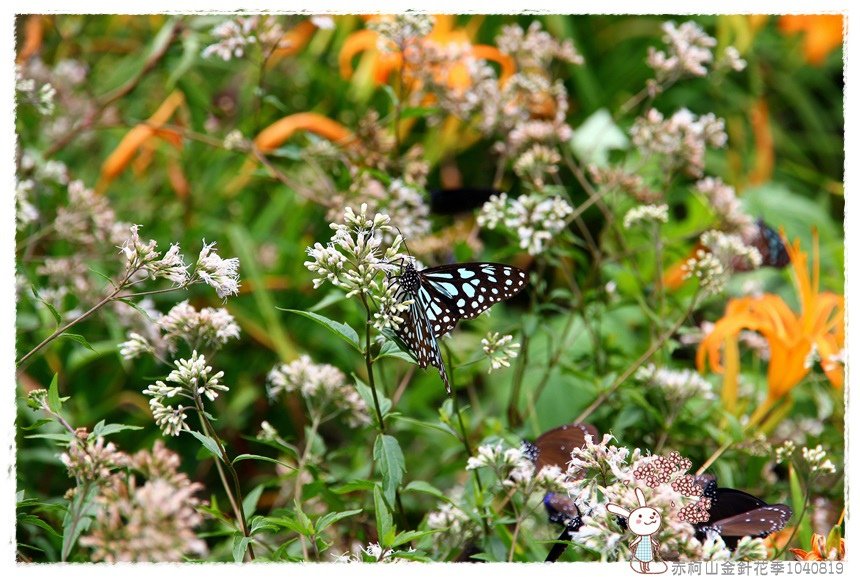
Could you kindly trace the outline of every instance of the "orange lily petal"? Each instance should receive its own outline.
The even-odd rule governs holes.
[[[317,113],[305,112],[287,116],[277,121],[261,131],[255,139],[254,143],[261,152],[268,152],[277,148],[297,131],[308,131],[323,137],[333,142],[338,143],[351,140],[353,136],[351,132],[341,124]]]

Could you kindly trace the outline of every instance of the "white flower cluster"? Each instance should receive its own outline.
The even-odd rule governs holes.
[[[39,212],[34,205],[30,202],[29,198],[34,188],[34,181],[30,179],[20,180],[16,179],[15,197],[16,217],[16,230],[22,230],[32,223],[37,221],[39,217]]]
[[[661,554],[665,556],[670,553],[678,556],[680,561],[704,559],[708,555],[723,555],[724,545],[713,543],[709,552],[696,540],[694,526],[678,517],[684,497],[667,483],[661,483],[655,488],[646,487],[638,482],[634,474],[637,467],[647,464],[656,457],[643,455],[639,448],[632,450],[614,444],[612,435],[605,435],[598,444],[588,434],[585,446],[573,449],[567,473],[572,480],[570,494],[576,495],[575,501],[581,512],[584,525],[573,537],[574,541],[587,548],[600,553],[602,561],[613,561],[627,558],[629,533],[618,525],[613,514],[607,511],[606,504],[612,502],[630,510],[638,506],[634,491],[637,484],[645,493],[648,505],[658,510],[665,523],[654,537],[661,543]],[[755,539],[753,543],[744,543],[743,558],[756,559],[763,550],[760,539]],[[732,560],[742,558],[736,555]]]
[[[228,150],[244,150],[248,147],[249,143],[240,130],[234,129],[225,136],[223,143],[224,148]]]
[[[238,258],[223,259],[214,249],[216,243],[206,244],[205,239],[191,278],[192,282],[198,278],[206,284],[215,288],[217,295],[222,298],[232,295],[237,295],[239,288],[239,275],[238,271],[240,263]]]
[[[20,65],[16,65],[15,69],[16,73],[16,92],[26,99],[26,101],[33,105],[40,115],[48,116],[54,113],[56,90],[52,84],[46,82],[38,86],[36,80],[32,78],[26,77]]]
[[[176,305],[165,315],[154,315],[155,332],[148,338],[136,332],[129,332],[128,340],[119,345],[121,356],[127,359],[133,359],[144,354],[156,354],[164,350],[174,352],[179,342],[184,341],[191,350],[202,350],[217,351],[231,339],[239,338],[240,329],[233,316],[224,308],[205,307],[199,311],[186,300]]]
[[[412,300],[401,300],[398,296],[398,284],[395,280],[386,278],[382,281],[381,288],[381,294],[376,297],[377,310],[373,316],[373,325],[378,331],[387,330],[397,331],[405,320],[403,316],[409,309],[413,302]]]
[[[345,423],[352,427],[360,427],[370,422],[368,408],[354,387],[347,383],[344,373],[332,365],[313,363],[309,356],[303,354],[298,360],[275,366],[267,375],[267,389],[269,397],[273,399],[283,393],[298,392],[315,412],[324,413],[330,409],[337,413],[345,413]]]
[[[58,208],[54,223],[54,228],[59,238],[78,244],[89,246],[94,245],[115,245],[124,241],[130,225],[117,220],[114,212],[105,196],[96,194],[93,190],[86,187],[81,180],[73,180],[68,185],[68,205]]]
[[[659,155],[663,157],[665,165],[664,169],[669,171],[680,170],[693,177],[701,177],[704,169],[705,151],[708,146],[718,148],[725,146],[727,139],[724,121],[711,113],[705,114],[698,117],[685,108],[677,111],[667,120],[657,109],[650,108],[645,115],[637,118],[630,130],[633,144],[645,155]]]
[[[388,228],[380,230],[383,242],[392,242],[398,233],[409,239],[422,237],[430,233],[431,225],[429,218],[430,210],[425,200],[425,196],[414,186],[408,184],[402,179],[396,179],[387,187],[366,172],[361,172],[353,181],[348,191],[335,200],[334,206],[366,205],[369,213],[384,214],[389,217]],[[333,208],[327,216],[332,220],[343,218],[343,212]]]
[[[435,547],[439,549],[445,547],[452,549],[463,545],[478,534],[478,527],[474,520],[459,507],[452,502],[443,502],[439,508],[427,514],[427,529],[439,531],[433,535]]]
[[[259,44],[265,53],[277,47],[287,47],[283,29],[274,16],[264,15],[253,15],[227,20],[217,25],[212,31],[212,35],[216,38],[217,42],[206,47],[202,52],[203,59],[215,56],[229,62],[232,58],[242,58],[250,46]]]
[[[555,60],[572,64],[580,65],[584,63],[584,59],[575,48],[570,40],[558,41],[549,33],[543,30],[540,21],[534,20],[525,32],[520,25],[505,25],[495,40],[499,50],[515,58],[520,69],[546,68]]]
[[[405,48],[410,41],[423,37],[430,33],[435,23],[435,19],[432,15],[410,12],[400,14],[383,16],[369,23],[368,27],[378,33],[380,37],[378,46],[380,50],[387,51],[392,49],[391,43],[399,49]]]
[[[793,455],[796,449],[796,445],[793,441],[789,439],[784,441],[783,444],[775,449],[775,457],[776,463],[783,463],[788,461]]]
[[[656,367],[653,363],[639,368],[635,375],[636,380],[643,382],[649,382],[661,389],[671,403],[682,403],[694,397],[710,400],[715,398],[712,385],[697,372],[687,369],[671,369],[663,367]]]
[[[734,549],[728,548],[720,535],[713,531],[709,531],[702,546],[701,561],[717,561],[726,562],[756,560],[766,560],[769,556],[768,548],[764,539],[745,536],[738,542]]]
[[[542,144],[534,144],[518,156],[513,166],[514,172],[521,178],[526,179],[532,183],[537,189],[543,188],[546,182],[546,177],[557,174],[561,156],[558,151]]]
[[[151,239],[145,242],[140,239],[139,233],[140,225],[131,225],[130,234],[120,248],[120,252],[125,256],[126,264],[126,270],[130,273],[140,270],[146,271],[152,279],[164,278],[179,286],[186,284],[188,280],[187,266],[184,262],[184,258],[179,252],[179,244],[172,244],[163,257],[157,250],[157,242]]]
[[[387,214],[368,214],[368,204],[364,203],[357,214],[350,206],[345,209],[342,223],[333,223],[329,226],[334,230],[334,234],[328,244],[324,246],[318,242],[306,250],[311,259],[303,264],[311,271],[320,277],[313,280],[315,289],[327,282],[347,291],[347,298],[359,294],[380,293],[379,275],[395,269],[391,262],[409,258],[399,252],[403,240],[399,233],[387,248],[383,246],[383,234],[394,234]]]
[[[494,196],[483,206],[477,218],[478,225],[486,229],[493,230],[500,226],[518,238],[520,248],[526,250],[532,255],[540,255],[545,249],[547,244],[567,226],[566,218],[574,211],[571,205],[559,196],[547,196],[536,193],[522,195],[515,199],[510,199],[505,192]]]
[[[827,456],[826,452],[820,444],[814,448],[802,447],[802,458],[809,467],[811,474],[832,474],[836,472],[836,467]]]
[[[377,543],[370,543],[365,547],[358,546],[353,553],[345,553],[335,557],[334,563],[361,563],[365,562],[382,563],[408,563],[410,560],[394,556],[395,551],[392,549],[384,548]],[[414,552],[414,548],[410,548],[407,552]]]
[[[707,75],[709,65],[714,61],[713,50],[717,43],[715,38],[708,36],[698,24],[692,21],[687,21],[678,26],[672,21],[668,21],[661,26],[664,33],[663,40],[666,44],[666,51],[658,51],[651,46],[647,60],[648,66],[655,70],[657,82],[674,81],[683,77],[702,77]]]
[[[756,248],[746,245],[738,235],[725,233],[715,230],[711,230],[702,234],[700,238],[703,248],[696,251],[696,255],[684,264],[685,278],[693,276],[699,279],[700,287],[708,294],[718,294],[724,290],[732,272],[736,270],[751,270],[761,265],[762,259],[761,255]]]
[[[501,335],[497,332],[489,332],[481,341],[482,348],[490,363],[488,374],[503,367],[510,367],[510,361],[518,356],[520,344],[512,342],[514,336],[509,334]]]
[[[744,238],[750,238],[755,232],[755,220],[745,212],[737,196],[734,188],[726,184],[720,178],[707,177],[698,181],[695,186],[696,190],[705,196],[710,206],[728,231],[739,234]]]
[[[493,470],[497,478],[503,486],[517,490],[527,497],[537,492],[554,492],[569,493],[574,485],[569,481],[567,473],[557,466],[545,466],[537,473],[535,465],[521,448],[506,447],[501,442],[494,444],[485,444],[478,447],[477,455],[468,459],[466,469],[471,470],[482,468],[489,468]]]
[[[668,222],[668,205],[664,204],[656,205],[650,205],[646,204],[632,208],[625,213],[623,220],[623,224],[624,228],[628,229],[643,223],[664,223]]]
[[[175,368],[164,381],[159,380],[147,387],[143,394],[152,397],[149,402],[156,423],[165,435],[178,436],[182,430],[188,430],[186,410],[196,408],[196,404],[206,398],[213,402],[221,392],[227,392],[230,388],[220,383],[224,375],[222,370],[213,374],[213,368],[207,364],[206,358],[195,350],[189,359],[181,359],[174,361]],[[171,401],[178,398],[185,398],[192,402],[192,407],[185,407],[181,404],[173,406]]]

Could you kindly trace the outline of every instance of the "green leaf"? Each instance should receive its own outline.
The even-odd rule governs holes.
[[[61,337],[70,339],[85,347],[90,350],[95,352],[95,349],[90,344],[85,337],[81,335],[73,333],[63,333],[58,336]]]
[[[211,456],[222,461],[221,453],[218,445],[215,440],[194,430],[189,430],[188,432],[197,439]]]
[[[427,482],[422,480],[411,481],[404,489],[404,492],[416,492],[428,494],[445,501],[450,502],[452,501],[438,489]]]
[[[192,66],[196,61],[200,53],[200,40],[199,35],[192,33],[187,33],[183,35],[182,45],[183,43],[183,53],[179,62],[175,67],[168,78],[165,90],[169,91],[173,89],[176,83]]]
[[[383,344],[375,359],[376,360],[387,357],[393,357],[415,364],[415,359],[407,352],[403,350],[394,342],[390,340],[386,340]]]
[[[361,352],[361,347],[359,343],[359,338],[357,332],[350,326],[330,319],[324,316],[310,312],[292,309],[286,309],[275,307],[279,310],[292,313],[311,319],[325,327],[334,334],[338,336],[353,347],[357,351]]]
[[[401,483],[405,469],[405,460],[402,451],[396,438],[392,436],[379,434],[376,438],[373,449],[373,457],[382,476],[383,482],[383,488],[386,499],[391,503],[395,501],[397,489]]]
[[[41,303],[46,306],[54,318],[58,327],[62,321],[62,317],[53,305],[41,297],[38,293],[34,285],[31,289],[34,296]]]
[[[63,522],[63,540],[61,548],[61,561],[65,562],[82,532],[89,528],[93,514],[92,502],[98,488],[97,484],[79,486],[77,491],[65,514]]]
[[[244,536],[240,534],[235,534],[232,551],[234,562],[241,563],[245,556],[249,544],[253,538]]]
[[[392,513],[388,503],[387,503],[380,485],[375,485],[374,490],[374,503],[377,527],[377,532],[379,539],[379,544],[384,547],[390,548],[394,540],[395,530]]]
[[[374,404],[373,392],[365,383],[354,374],[353,377],[355,379],[357,391],[364,401],[367,407],[373,410]],[[377,396],[379,401],[380,409],[384,419],[392,406],[392,401],[382,395],[381,391],[377,391]]]
[[[17,522],[20,524],[27,524],[39,527],[55,537],[61,537],[61,535],[51,526],[38,516],[30,514],[21,514],[17,516]]]
[[[346,494],[354,492],[371,491],[376,485],[374,482],[362,479],[354,479],[331,489],[331,492],[338,494]]]
[[[628,147],[629,141],[626,135],[614,122],[611,114],[605,109],[601,108],[588,117],[574,132],[570,142],[571,149],[583,164],[592,164],[602,168],[609,164],[609,151],[615,149],[622,150]]]
[[[103,437],[123,431],[128,430],[140,430],[144,427],[138,426],[115,424],[105,424],[105,420],[103,420],[96,424],[89,436],[91,438]]]
[[[402,532],[396,536],[391,546],[394,547],[398,547],[416,539],[438,532],[438,530],[425,530],[421,531],[413,530]]]
[[[255,512],[260,497],[265,487],[261,484],[256,487],[247,494],[243,500],[242,507],[245,517],[248,518]]]
[[[320,533],[333,524],[345,518],[356,515],[364,511],[361,508],[356,510],[350,510],[339,512],[331,512],[319,518],[316,523],[316,534]]]
[[[58,415],[61,410],[61,402],[58,391],[58,374],[55,372],[49,387],[47,400],[49,409],[54,413]]]
[[[315,534],[314,526],[311,520],[304,512],[301,507],[301,504],[296,500],[294,500],[295,511],[297,520],[301,529],[299,532],[304,535],[309,537]]]
[[[57,441],[62,442],[69,442],[74,439],[74,435],[70,432],[67,431],[63,433],[45,433],[29,435],[24,438],[31,439],[45,439]]]
[[[296,467],[285,462],[272,458],[260,455],[252,454],[240,454],[232,460],[232,465],[240,461],[249,460],[255,460],[279,464],[295,471]]]
[[[345,300],[345,295],[342,291],[334,290],[325,295],[322,299],[309,309],[312,313],[323,309],[337,302]]]
[[[402,110],[400,114],[400,119],[402,120],[410,118],[429,117],[440,112],[440,109],[436,107],[410,107]]]

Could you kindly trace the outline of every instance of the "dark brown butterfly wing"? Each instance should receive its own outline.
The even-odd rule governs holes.
[[[792,514],[792,508],[782,504],[770,505],[758,498],[743,491],[729,488],[718,488],[716,481],[712,476],[703,476],[696,479],[703,488],[704,496],[711,498],[711,506],[709,510],[709,520],[705,523],[695,525],[696,535],[700,540],[704,540],[709,532],[717,532],[730,549],[735,549],[740,539],[745,536],[756,537],[764,537],[785,527]]]
[[[598,435],[597,429],[589,424],[568,424],[550,430],[539,436],[533,444],[535,449],[534,458],[537,472],[546,466],[557,466],[565,470],[570,459],[572,449],[585,446],[585,436],[590,435],[596,439]]]

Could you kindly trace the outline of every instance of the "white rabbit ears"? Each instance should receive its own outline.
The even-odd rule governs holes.
[[[610,503],[606,507],[608,511],[617,515],[624,517],[629,517],[630,513],[625,509],[616,504]]]
[[[610,503],[606,505],[607,510],[612,513],[624,517],[629,517],[631,513],[619,505],[612,503]],[[646,502],[645,495],[639,487],[635,488],[635,494],[640,508],[641,507],[646,507]]]

